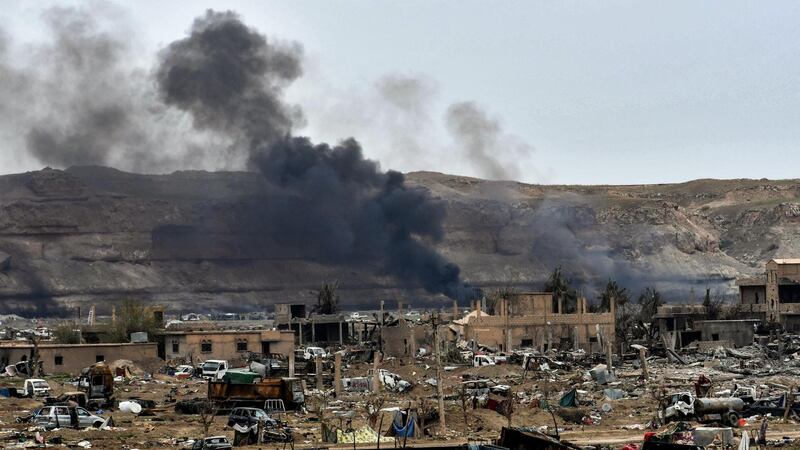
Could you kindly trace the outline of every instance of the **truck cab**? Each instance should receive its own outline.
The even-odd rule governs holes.
[[[51,394],[51,389],[49,385],[46,380],[40,379],[26,379],[24,383],[24,392],[26,397],[45,397]]]
[[[207,360],[201,366],[203,378],[215,380],[221,380],[226,373],[228,369],[228,360]]]

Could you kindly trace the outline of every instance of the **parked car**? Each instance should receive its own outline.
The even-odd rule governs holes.
[[[244,407],[237,407],[232,410],[227,423],[228,426],[232,426],[235,424],[242,426],[250,426],[256,423],[260,422],[273,421],[264,410],[258,408]]]
[[[230,441],[224,436],[214,436],[203,439],[199,439],[195,441],[192,447],[192,450],[223,450],[232,449],[233,447]]]
[[[38,413],[33,417],[33,422],[48,429],[73,426],[73,419],[77,419],[77,426],[83,428],[94,427],[98,428],[105,422],[104,418],[93,414],[81,407],[77,407],[71,408],[64,405],[59,405],[55,406],[46,406],[40,409]]]
[[[227,371],[229,366],[227,360],[207,360],[201,366],[202,370],[202,374],[203,378],[215,380],[221,380]]]

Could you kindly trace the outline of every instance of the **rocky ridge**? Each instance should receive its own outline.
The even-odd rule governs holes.
[[[49,169],[0,177],[0,299],[8,312],[26,308],[48,309],[58,304],[91,303],[103,308],[110,302],[133,297],[167,304],[176,310],[225,308],[262,309],[277,301],[313,301],[313,291],[325,280],[340,279],[343,299],[350,306],[375,304],[376,299],[402,297],[408,301],[433,303],[445,301],[414,286],[404,286],[368,264],[329,265],[282,246],[259,231],[257,217],[260,203],[270,200],[270,190],[256,173],[181,171],[167,175],[138,175],[101,167],[75,167],[63,171]],[[730,290],[735,276],[759,274],[768,258],[800,255],[800,180],[699,180],[678,184],[614,186],[551,186],[492,181],[428,172],[408,173],[408,184],[426,188],[447,205],[446,238],[436,245],[439,251],[460,266],[466,282],[489,289],[508,285],[523,289],[536,289],[556,264],[564,267],[588,295],[609,277],[619,278],[634,290],[652,283],[680,298],[691,286]]]

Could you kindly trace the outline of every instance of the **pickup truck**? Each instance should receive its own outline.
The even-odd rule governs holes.
[[[202,377],[207,379],[214,380],[221,380],[224,376],[228,369],[228,360],[208,360],[203,363],[201,367],[202,373]]]

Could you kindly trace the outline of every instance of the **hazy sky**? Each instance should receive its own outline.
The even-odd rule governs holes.
[[[445,114],[451,103],[472,101],[501,127],[499,141],[489,150],[522,181],[550,183],[613,184],[673,182],[699,178],[798,178],[800,131],[800,2],[780,2],[506,1],[268,1],[237,2],[141,1],[119,3],[117,14],[123,16],[142,65],[150,64],[159,49],[184,35],[194,18],[208,8],[237,10],[245,22],[273,39],[301,42],[305,52],[305,75],[288,91],[288,100],[303,107],[307,122],[301,132],[320,140],[335,140],[352,135],[363,142],[367,155],[401,171],[430,170],[483,177],[485,171],[461,157],[458,140],[449,133]],[[5,2],[0,14],[0,27],[15,45],[48,38],[39,18],[42,9],[64,2]],[[0,146],[0,171],[7,173],[41,167],[17,148]],[[384,89],[388,80],[415,80],[413,95],[397,98]]]

